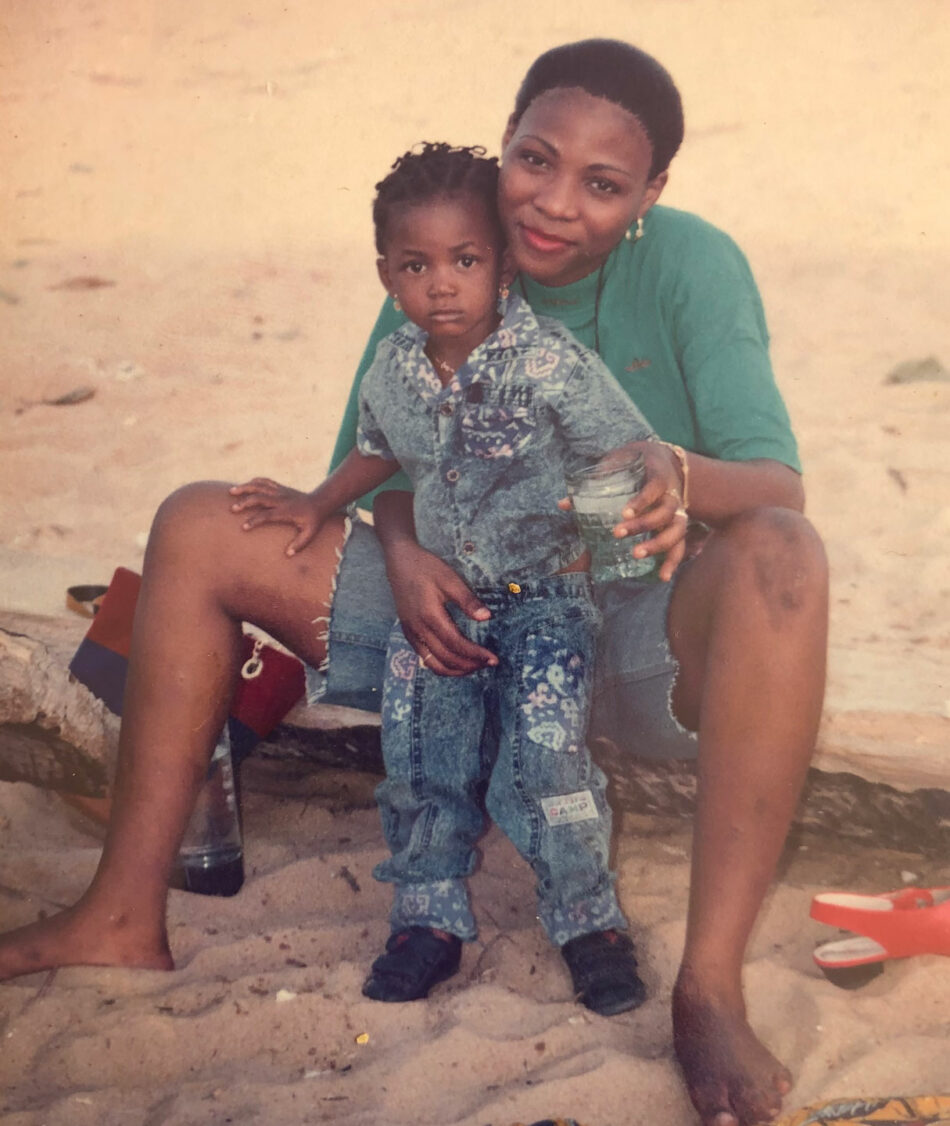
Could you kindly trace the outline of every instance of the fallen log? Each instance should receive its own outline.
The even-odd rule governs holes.
[[[71,794],[96,797],[105,794],[113,771],[118,729],[117,719],[66,671],[68,662],[84,632],[83,621],[0,614],[0,781],[21,781]],[[820,743],[796,820],[802,826],[888,847],[911,849],[929,855],[945,855],[950,847],[950,790],[933,784],[902,787],[848,770],[822,769],[822,764],[859,763],[861,747],[873,740],[876,758],[886,757],[886,744],[877,736],[889,730],[886,714],[875,731],[867,710],[859,711],[850,736],[857,751],[849,745],[849,713],[843,709],[826,717],[822,732],[833,731],[832,747],[824,754]],[[243,768],[244,785],[267,792],[304,795],[328,792],[327,785],[344,803],[365,804],[382,772],[378,716],[349,709],[326,706],[293,711],[269,739],[259,744]],[[693,764],[635,759],[601,743],[594,750],[611,780],[611,801],[618,815],[650,813],[687,817],[693,812],[696,780]],[[913,737],[918,745],[947,735],[946,719],[923,715]],[[352,776],[352,783],[339,781],[341,774]],[[907,724],[901,724],[902,739],[907,739]]]
[[[97,795],[105,791],[113,769],[118,730],[118,719],[82,685],[72,679],[67,672],[68,660],[78,641],[71,630],[45,624],[47,619],[32,619],[25,616],[4,615],[0,629],[0,781],[27,781],[39,786],[76,794]]]

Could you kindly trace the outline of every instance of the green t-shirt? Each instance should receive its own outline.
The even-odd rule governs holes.
[[[761,300],[745,256],[728,236],[692,214],[656,205],[645,217],[643,238],[620,242],[600,271],[564,287],[545,287],[524,276],[515,282],[535,312],[556,317],[584,344],[596,350],[661,438],[704,455],[725,460],[775,459],[800,472],[797,448],[784,403],[776,386],[768,354],[768,335]],[[406,319],[386,301],[361,359],[331,461],[332,470],[355,445],[359,384],[381,340]],[[400,473],[386,487],[410,488]]]

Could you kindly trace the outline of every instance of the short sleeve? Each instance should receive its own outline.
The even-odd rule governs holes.
[[[597,457],[629,442],[653,438],[654,433],[642,414],[600,358],[588,349],[579,349],[576,363],[555,403],[558,425],[564,437],[572,459]]]
[[[359,400],[358,421],[356,439],[356,446],[361,455],[381,457],[386,460],[396,461],[395,456],[365,394],[361,394]],[[372,367],[367,377],[372,378]]]
[[[726,460],[774,459],[800,471],[797,447],[784,402],[776,384],[769,356],[769,341],[762,301],[747,262],[739,248],[724,234],[706,225],[694,232],[689,257],[689,268],[679,271],[672,293],[672,326],[674,351],[689,393],[700,452]]]
[[[387,298],[382,307],[357,368],[330,462],[330,470],[334,470],[357,444],[357,436],[359,425],[359,405],[361,384],[375,357],[379,344],[383,339],[405,323],[405,315],[396,311],[391,300]],[[399,471],[379,488],[366,495],[357,502],[360,508],[371,509],[373,497],[379,492],[388,489],[411,490],[411,486],[403,471]]]

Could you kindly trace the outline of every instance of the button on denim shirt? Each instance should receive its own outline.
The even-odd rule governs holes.
[[[536,316],[521,298],[513,294],[506,302],[501,326],[475,349],[444,389],[424,351],[427,333],[410,322],[382,340],[362,382],[357,442],[360,453],[398,460],[414,485],[416,531],[420,544],[452,565],[472,587],[494,586],[512,580],[554,573],[576,559],[585,550],[571,513],[557,509],[557,501],[565,495],[565,473],[621,445],[653,436],[648,424],[598,356],[583,346],[555,319]]]

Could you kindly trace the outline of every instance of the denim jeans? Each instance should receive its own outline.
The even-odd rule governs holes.
[[[650,759],[695,759],[697,752],[696,734],[684,730],[673,715],[670,702],[678,668],[667,639],[667,616],[676,576],[671,584],[624,579],[600,589],[597,596],[603,619],[589,735],[592,741],[604,736],[630,755]],[[382,552],[372,527],[356,520],[344,551],[331,613],[328,637],[330,654],[326,669],[307,668],[307,694],[311,705],[320,701],[380,712],[387,643],[397,613],[386,575]]]
[[[533,867],[537,879],[538,915],[552,942],[559,946],[583,933],[627,926],[615,896],[608,860],[611,824],[603,774],[591,759],[585,742],[599,618],[586,573],[552,575],[514,590],[478,589],[477,594],[493,615],[487,622],[474,622],[456,612],[456,622],[468,637],[498,654],[499,664],[461,678],[441,677],[422,666],[397,623],[391,634],[382,707],[383,748],[387,777],[377,790],[384,832],[393,855],[374,870],[377,879],[396,884],[392,919],[393,929],[415,924],[438,928],[470,941],[477,933],[465,883],[475,866],[475,844],[484,824],[483,807]]]

